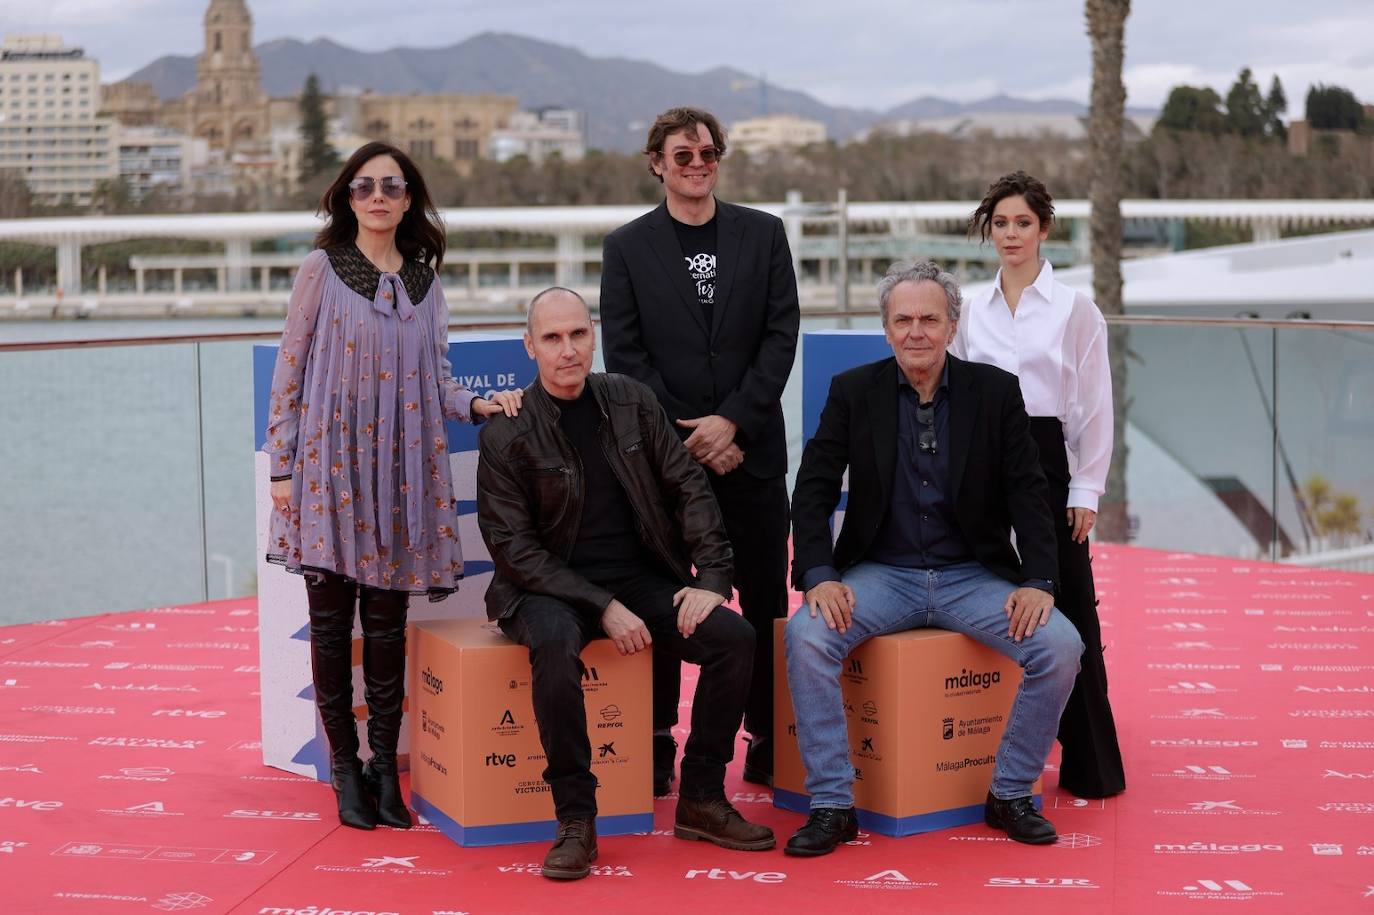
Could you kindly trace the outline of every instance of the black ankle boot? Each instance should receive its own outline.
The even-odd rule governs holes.
[[[362,777],[366,788],[376,803],[378,821],[385,825],[401,829],[410,829],[414,824],[400,788],[395,756],[385,759],[375,755],[363,766]]]
[[[406,656],[405,644],[407,596],[404,592],[379,590],[365,587],[361,589],[360,612],[364,637],[363,666],[366,703],[368,707],[368,742],[373,755],[364,769],[365,782],[377,805],[379,822],[395,828],[408,829],[414,825],[399,784],[396,757],[402,718]]]
[[[331,784],[335,792],[341,824],[358,829],[373,830],[378,822],[378,809],[365,785],[362,765],[355,756],[350,759],[335,763],[331,769]]]
[[[359,741],[352,699],[352,657],[351,652],[354,587],[345,579],[334,574],[322,575],[313,573],[306,578],[309,604],[312,674],[317,706],[330,751],[331,765],[331,784],[336,794],[340,823],[353,828],[373,830],[377,822],[377,810],[362,783],[362,766],[358,759]]]

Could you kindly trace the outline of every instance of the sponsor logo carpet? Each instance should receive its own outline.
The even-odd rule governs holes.
[[[1374,771],[1369,764],[1374,697],[1373,576],[1117,547],[1093,547],[1114,704],[1128,772],[1128,792],[1106,801],[1077,799],[1057,789],[1057,749],[1045,777],[1045,809],[1062,834],[1058,845],[1031,849],[979,824],[901,839],[866,834],[821,860],[787,858],[779,850],[804,818],[772,807],[769,791],[741,780],[742,741],[727,774],[726,792],[747,815],[774,828],[780,847],[765,853],[734,852],[671,837],[675,797],[657,800],[651,835],[602,839],[592,878],[569,886],[537,876],[545,845],[460,848],[431,827],[364,833],[339,827],[327,787],[262,765],[257,667],[255,601],[243,599],[0,628],[0,865],[8,869],[3,912],[472,912],[632,911],[964,911],[1012,907],[1016,912],[1162,912],[1185,906],[1192,911],[1358,911],[1373,904]],[[618,709],[591,703],[588,716],[605,727],[592,750],[609,761],[619,757]],[[895,709],[861,709],[890,728]],[[684,666],[684,700],[691,697],[696,668]],[[448,695],[456,686],[431,679],[421,687]],[[532,727],[496,716],[488,727]]]

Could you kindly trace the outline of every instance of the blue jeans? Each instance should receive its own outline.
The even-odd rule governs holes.
[[[1015,586],[974,561],[931,570],[896,567],[865,560],[844,573],[842,581],[854,591],[855,605],[851,627],[844,634],[828,628],[822,615],[813,618],[805,605],[790,619],[785,631],[786,661],[800,749],[807,772],[806,786],[812,808],[845,808],[854,806],[847,725],[838,678],[844,660],[854,648],[875,636],[929,626],[963,633],[1016,661],[1024,673],[998,752],[991,787],[992,795],[1004,799],[1029,795],[1034,781],[1040,776],[1056,735],[1058,723],[1079,669],[1083,644],[1074,627],[1055,609],[1048,622],[1018,643],[1009,637],[1004,604]]]

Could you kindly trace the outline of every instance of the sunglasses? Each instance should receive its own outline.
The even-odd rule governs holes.
[[[927,404],[917,404],[916,416],[917,422],[924,426],[918,438],[918,446],[921,452],[932,455],[938,453],[938,442],[934,426],[934,402]]]
[[[403,177],[393,176],[389,176],[379,179],[375,179],[371,177],[358,177],[351,180],[348,185],[352,198],[357,201],[365,201],[373,196],[375,188],[379,186],[383,195],[392,200],[399,200],[403,198],[406,192],[407,183]]]
[[[702,162],[708,165],[718,162],[724,154],[718,147],[708,146],[695,151],[684,149],[675,150],[672,154],[672,159],[678,166],[683,167],[690,165],[696,155],[700,155]]]

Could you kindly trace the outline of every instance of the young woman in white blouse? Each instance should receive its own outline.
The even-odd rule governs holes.
[[[1105,319],[1089,297],[1055,280],[1052,266],[1038,254],[1053,222],[1053,199],[1042,182],[1020,170],[995,180],[969,221],[969,234],[993,241],[1001,264],[993,285],[967,302],[951,352],[964,359],[994,364],[1018,376],[1057,518],[1059,579],[1056,583],[1056,606],[1075,625],[1086,647],[1081,670],[1060,722],[1060,787],[1080,797],[1097,798],[1115,795],[1125,788],[1124,771],[1110,705],[1088,544],[1105,484],[1113,446],[1113,404]],[[1076,459],[1070,471],[1068,452]]]

